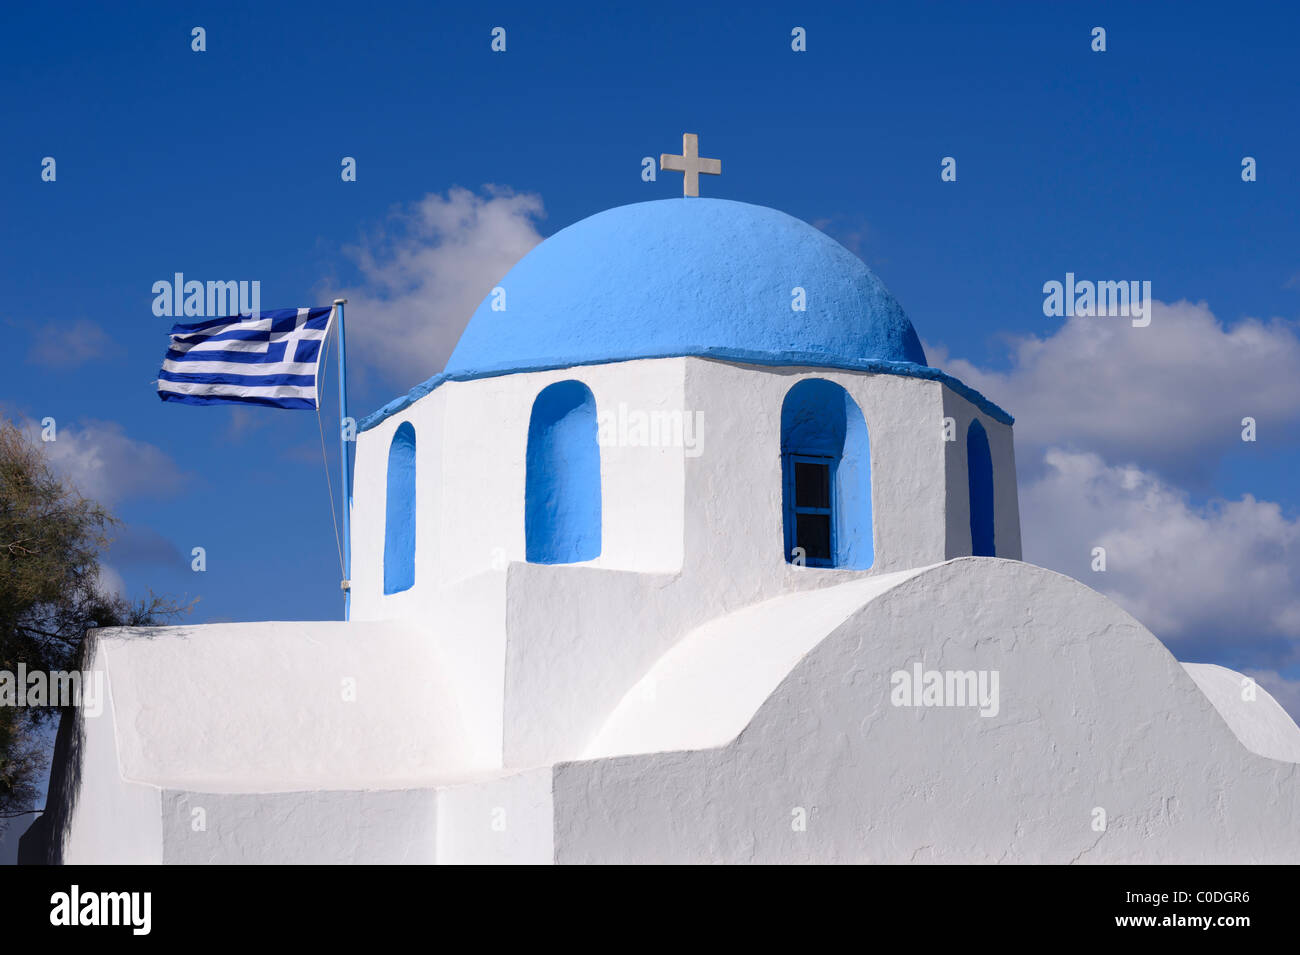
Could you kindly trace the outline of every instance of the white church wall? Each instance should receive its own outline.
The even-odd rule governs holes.
[[[428,611],[438,588],[525,559],[524,510],[528,428],[534,399],[549,383],[576,379],[592,390],[599,416],[609,416],[608,441],[601,446],[602,550],[590,566],[667,573],[681,568],[683,548],[684,448],[670,444],[677,432],[659,427],[683,418],[683,359],[617,363],[445,383],[407,409],[360,435],[357,441],[353,519],[353,619],[408,617]],[[407,419],[415,426],[417,447],[417,520],[416,585],[408,592],[385,596],[382,592],[382,575],[387,452],[395,429]],[[650,444],[642,444],[641,422],[651,421]]]
[[[162,801],[162,861],[166,864],[423,864],[436,862],[437,794],[433,788],[379,791],[299,791],[268,793],[223,793],[165,790]]]
[[[481,541],[456,547],[448,542],[462,534],[466,513],[445,513],[443,502],[456,496],[444,494],[444,423],[450,388],[444,386],[357,438],[352,533],[352,622],[402,619],[439,658],[451,678],[444,687],[460,715],[467,765],[488,768],[501,766],[505,637],[505,562]],[[406,420],[416,429],[416,582],[409,591],[383,595],[383,569],[387,460],[394,432]],[[496,519],[509,508],[481,504],[483,493],[477,488],[472,495],[485,516]],[[466,566],[445,568],[459,554]]]
[[[995,512],[995,539],[1002,542],[997,548],[997,556],[1017,560],[1023,559],[1019,516],[1018,491],[1013,434],[1012,426],[999,423],[986,417],[981,417],[988,437],[994,472]]]
[[[704,621],[777,595],[937,562],[947,556],[948,534],[942,384],[919,379],[806,367],[786,369],[689,358],[634,361],[448,383],[360,437],[358,447],[353,620],[398,616],[418,622],[458,675],[456,694],[479,755],[499,740],[498,765],[526,766],[579,755],[624,694],[687,631]],[[790,388],[805,378],[823,378],[844,387],[862,410],[870,435],[875,562],[869,572],[798,567],[783,560],[780,442],[782,404]],[[523,517],[528,423],[535,395],[554,382],[572,379],[586,383],[610,426],[602,443],[602,556],[582,565],[541,566],[524,563]],[[388,445],[399,422],[410,419],[417,429],[417,585],[408,593],[382,597],[383,495]],[[640,413],[693,424],[672,443],[631,441],[630,416]]]
[[[692,627],[728,612],[787,592],[821,588],[863,576],[943,560],[945,544],[943,453],[940,384],[915,379],[804,369],[759,368],[687,358],[685,412],[703,414],[701,453],[686,457],[686,567],[679,576],[606,572],[597,561],[585,567],[512,564],[509,574],[505,687],[504,764],[525,766],[578,756],[631,686]],[[846,388],[862,409],[870,430],[877,561],[870,572],[797,567],[783,560],[780,459],[780,409],[789,388],[806,377],[824,377]],[[606,513],[618,506],[606,497]]]
[[[507,622],[508,638],[505,672],[505,766],[534,766],[577,755],[626,691],[688,628],[720,611],[704,591],[670,575],[651,575],[607,570],[588,566],[561,566],[513,563],[509,571]]]
[[[942,560],[945,535],[944,484],[941,435],[937,434],[936,418],[940,415],[942,386],[932,381],[896,376],[843,373],[834,378],[856,399],[867,417],[871,445],[873,498],[873,519],[876,524],[877,558],[873,573],[889,573],[926,565]]]
[[[651,573],[675,573],[682,569],[684,548],[685,463],[692,449],[683,445],[693,438],[684,395],[685,359],[670,359],[592,366],[585,370],[602,372],[584,381],[593,390],[602,419],[601,455],[602,491],[607,505],[602,510],[602,553],[591,566]],[[566,373],[548,373],[563,381]]]
[[[533,399],[548,384],[573,378],[592,388],[600,415],[609,415],[614,442],[602,446],[602,554],[591,566],[670,573],[682,569],[689,540],[690,561],[728,565],[724,605],[744,605],[787,586],[802,586],[779,555],[783,549],[780,460],[780,409],[788,389],[804,378],[824,378],[847,389],[867,420],[871,449],[876,574],[933,563],[953,554],[955,529],[947,508],[967,506],[952,495],[954,462],[941,437],[944,413],[957,413],[960,429],[967,426],[975,408],[934,381],[805,367],[773,368],[689,358],[635,361],[447,383],[358,439],[353,534],[353,619],[378,619],[427,613],[435,589],[524,557],[523,505],[528,421]],[[385,462],[394,429],[408,419],[417,431],[417,579],[410,592],[382,596]],[[1012,476],[997,482],[997,539],[1019,546],[1011,429],[986,418],[996,474]],[[637,415],[700,423],[695,447],[630,444],[628,419]]]
[[[463,718],[464,743],[477,767],[497,767],[502,766],[505,683],[507,568],[502,568],[462,580],[440,591],[431,599],[424,596],[420,626],[452,678],[448,687]]]
[[[716,749],[621,757],[558,765],[554,778],[556,860],[562,862],[1296,862],[1300,854],[1300,774],[1295,763],[1264,758],[1246,749],[1186,672],[1152,634],[1114,604],[1076,581],[1015,561],[966,557],[911,576],[872,600],[799,661],[736,739]],[[891,705],[892,675],[920,663],[927,670],[999,674],[998,713],[987,718],[971,706],[921,707]]]
[[[129,630],[101,630],[100,646],[113,696],[117,759],[120,775],[127,780],[183,790],[230,792],[267,792],[296,789],[394,788],[425,784],[493,764],[492,755],[474,751],[455,701],[456,674],[446,666],[433,642],[420,629],[396,623],[282,622],[151,628],[144,636]]]
[[[944,461],[946,512],[946,557],[953,558],[972,555],[967,447],[967,434],[972,421],[978,420],[986,432],[993,466],[994,488],[994,533],[997,556],[1015,560],[1022,559],[1013,428],[982,413],[971,402],[946,387],[942,387],[944,416],[954,419],[955,440],[944,442]]]
[[[679,412],[682,404],[682,360],[613,363],[448,383],[439,388],[448,392],[443,472],[446,485],[442,579],[449,580],[525,557],[524,513],[527,439],[534,399],[547,385],[566,380],[579,380],[593,392],[598,416],[619,418],[620,405],[631,415]],[[612,429],[613,442],[601,445],[602,535],[600,556],[588,563],[593,566],[650,572],[678,570],[682,563],[682,448],[630,446]]]
[[[861,408],[869,431],[875,558],[871,573],[884,573],[943,560],[944,535],[942,450],[939,438],[940,396],[938,383],[916,379],[805,367],[777,368],[688,359],[688,402],[704,410],[705,440],[702,454],[688,462],[687,507],[688,565],[693,573],[711,573],[715,597],[726,607],[742,606],[788,589],[836,582],[820,568],[795,568],[784,560],[781,459],[781,409],[787,392],[802,379],[821,378],[842,386]]]
[[[824,589],[782,595],[711,620],[692,630],[656,661],[646,674],[626,693],[582,755],[584,760],[633,754],[714,748],[728,743],[742,731],[797,662],[867,602],[921,569],[892,574],[865,576]]]
[[[874,509],[878,560],[871,573],[943,559],[944,526],[939,384],[922,380],[811,369],[776,369],[686,358],[684,411],[703,415],[699,455],[686,456],[686,566],[680,575],[650,575],[604,572],[598,561],[587,567],[511,564],[505,690],[505,765],[530,765],[579,756],[630,687],[690,629],[710,619],[782,593],[825,587],[862,576],[865,572],[796,567],[783,560],[780,447],[781,407],[788,389],[805,377],[823,377],[845,387],[862,408],[871,436]],[[927,421],[934,441],[917,438]],[[606,513],[619,505],[606,496]]]
[[[438,863],[443,864],[551,864],[553,860],[553,836],[552,769],[547,766],[540,768],[444,788],[438,792]]]
[[[1210,701],[1236,736],[1247,749],[1262,756],[1300,764],[1300,728],[1281,705],[1252,679],[1234,670],[1211,664],[1182,663],[1183,667]]]
[[[1014,443],[1010,426],[995,424],[989,431],[995,474],[1000,467],[1005,477],[995,488],[997,531],[1008,544],[1002,555],[1009,559],[1023,560],[1023,556]]]
[[[158,787],[124,779],[118,761],[117,728],[120,718],[115,706],[115,689],[112,683],[112,672],[105,660],[106,638],[113,631],[99,630],[88,671],[101,674],[104,697],[103,710],[96,716],[82,711],[80,742],[78,748],[80,763],[72,772],[79,775],[72,791],[63,795],[74,803],[65,833],[62,859],[65,864],[157,864],[162,862],[161,794]],[[128,730],[133,726],[127,719],[121,723]]]
[[[351,534],[351,620],[419,619],[422,602],[431,591],[429,583],[437,579],[439,571],[439,545],[444,535],[440,517],[443,483],[441,478],[444,441],[443,427],[447,394],[439,388],[398,415],[390,417],[371,430],[358,434],[355,448]],[[415,586],[398,594],[385,595],[383,569],[386,517],[387,468],[390,446],[398,426],[409,421],[416,431],[416,525]]]

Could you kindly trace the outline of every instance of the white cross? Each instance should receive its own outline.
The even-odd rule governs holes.
[[[684,133],[683,138],[683,155],[661,154],[661,170],[684,172],[684,195],[688,197],[699,197],[699,174],[721,175],[721,163],[719,159],[701,158],[698,152],[698,134]]]

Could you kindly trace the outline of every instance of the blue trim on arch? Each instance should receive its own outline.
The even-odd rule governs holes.
[[[973,556],[996,556],[993,466],[986,431],[978,420],[973,420],[968,430],[967,441],[968,480],[970,507],[970,521]]]
[[[416,434],[410,422],[403,422],[396,430],[391,443],[388,457],[383,574],[385,596],[411,589],[415,577],[416,515]]]
[[[596,402],[589,388],[577,380],[553,383],[538,394],[531,413],[527,440],[525,506],[526,560],[544,564],[570,563],[594,559],[601,553],[602,513],[600,458]]]

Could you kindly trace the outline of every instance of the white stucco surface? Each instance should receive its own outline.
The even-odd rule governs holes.
[[[559,862],[1295,862],[1300,852],[1300,765],[1262,757],[1244,747],[1191,677],[1147,630],[1109,601],[1075,581],[1029,565],[988,558],[966,558],[905,577],[863,606],[797,662],[735,740],[716,748],[565,763],[555,768],[555,852]],[[890,704],[890,674],[918,662],[936,670],[997,670],[1002,678],[999,715],[985,719],[973,708],[898,707]],[[1105,831],[1094,830],[1097,808],[1105,811]],[[806,831],[791,826],[798,811],[806,813]]]
[[[450,678],[433,645],[417,627],[395,623],[288,622],[156,628],[143,632],[100,630],[99,653],[112,701],[112,715],[86,721],[91,744],[101,731],[115,736],[116,757],[123,780],[160,787],[217,792],[270,792],[297,789],[350,789],[420,785],[473,772],[477,756],[467,745]]]
[[[200,647],[191,672],[177,647],[205,636],[177,631],[152,639],[105,633],[96,659],[108,676],[113,704],[86,725],[78,796],[65,835],[65,862],[493,862],[748,861],[1111,862],[1296,861],[1300,820],[1300,768],[1291,749],[1298,732],[1265,693],[1234,718],[1239,676],[1217,668],[1182,667],[1138,622],[1080,583],[1016,561],[966,558],[895,574],[828,578],[828,588],[790,593],[691,628],[624,687],[590,733],[568,730],[583,745],[572,760],[512,761],[507,747],[498,770],[425,766],[422,786],[343,786],[343,774],[382,780],[409,777],[414,739],[421,753],[443,752],[412,717],[430,691],[421,680],[390,680],[372,726],[399,715],[360,752],[337,717],[319,706],[313,681],[284,691],[266,721],[301,715],[295,737],[318,749],[311,786],[302,786],[305,768],[274,734],[242,737],[252,760],[287,759],[287,771],[238,776],[208,740],[218,725],[216,706],[193,691],[211,668]],[[890,699],[891,675],[918,662],[928,669],[999,673],[998,712],[986,718],[973,707],[899,708]],[[350,659],[310,624],[275,632],[273,659],[297,660],[320,651]],[[174,686],[190,685],[193,716],[168,727],[151,718],[164,665]],[[407,651],[397,626],[335,625],[365,646]],[[556,687],[526,688],[540,722],[573,720],[549,702]],[[373,673],[360,666],[359,689],[405,662],[389,655]],[[284,673],[272,666],[252,687],[268,691]],[[207,788],[164,782],[183,773],[207,780]],[[582,659],[570,646],[551,644],[556,660]],[[564,574],[565,569],[512,565],[511,572]],[[544,735],[528,745],[560,747],[563,738]],[[240,644],[229,624],[210,634]],[[596,568],[571,568],[578,576],[609,574]],[[1105,811],[1105,831],[1094,829],[1098,809]],[[508,726],[527,717],[507,709]]]
[[[786,594],[923,566],[971,552],[967,497],[964,430],[977,410],[938,381],[819,368],[754,366],[699,358],[673,358],[587,366],[445,384],[358,438],[354,519],[353,620],[392,618],[427,621],[428,638],[459,675],[454,691],[477,753],[495,748],[498,766],[529,766],[579,757],[633,684],[690,630],[727,613]],[[581,565],[546,566],[525,563],[523,530],[526,436],[533,400],[548,384],[574,378],[591,387],[599,409],[699,417],[697,446],[601,446],[603,550],[599,558]],[[780,408],[791,387],[807,378],[824,378],[845,388],[863,412],[870,436],[875,563],[868,571],[810,571],[783,560]],[[408,592],[381,595],[386,460],[394,430],[409,419],[417,430],[417,514],[416,583]],[[1019,529],[1010,428],[984,417],[994,459],[999,552],[1019,557]],[[957,416],[960,440],[944,441],[944,417]]]
[[[69,807],[63,860],[70,864],[91,864],[111,861],[123,864],[153,864],[162,863],[160,793],[156,787],[129,780],[123,776],[120,758],[123,741],[118,731],[117,697],[108,674],[108,644],[112,642],[111,631],[95,631],[88,649],[88,670],[104,675],[104,706],[98,716],[64,717],[75,725],[60,728],[60,737],[78,736],[78,752],[74,768],[79,782]],[[46,807],[61,801],[52,784]],[[62,738],[56,744],[56,759],[60,754]],[[174,713],[168,718],[177,723]]]
[[[866,602],[917,571],[861,579],[820,591],[799,593],[762,602],[696,628],[673,647],[627,693],[583,754],[586,759],[641,753],[702,749],[723,745],[740,733],[798,660]]]
[[[989,443],[994,475],[994,528],[997,557],[1018,560],[1022,558],[1021,539],[1012,428],[981,413],[966,399],[944,387],[943,392],[943,414],[953,422],[952,440],[945,442],[946,527],[947,541],[946,557],[952,558],[972,555],[967,445],[967,435],[972,422],[978,420],[985,430]]]
[[[163,862],[167,864],[253,864],[264,863],[306,865],[351,864],[430,864],[436,861],[437,795],[432,788],[382,791],[317,790],[268,793],[227,793],[163,791],[161,803]]]
[[[1019,559],[1020,541],[1011,428],[978,413],[970,403],[937,381],[820,368],[755,366],[700,358],[669,358],[626,362],[447,383],[357,438],[353,519],[353,619],[420,618],[435,612],[442,592],[467,578],[525,559],[524,492],[528,424],[534,399],[547,385],[574,378],[591,388],[599,411],[699,417],[698,447],[609,443],[601,447],[602,553],[586,566],[648,574],[680,575],[694,590],[708,589],[725,609],[742,606],[779,594],[792,584],[782,557],[780,439],[782,402],[792,386],[806,378],[822,378],[844,387],[862,410],[870,434],[876,563],[867,573],[889,573],[971,553],[965,450],[966,427],[978,415],[988,432],[994,460],[998,554]],[[417,509],[416,584],[409,591],[383,596],[382,577],[387,457],[394,431],[409,420],[417,434]],[[958,441],[943,440],[944,417],[957,420]]]
[[[1268,692],[1240,673],[1218,665],[1183,663],[1184,668],[1220,714],[1228,726],[1246,748],[1262,756],[1292,762],[1300,762],[1300,727]]]
[[[437,861],[441,864],[551,864],[554,859],[552,829],[553,812],[552,793],[552,769],[548,766],[532,770],[504,773],[494,777],[447,787],[440,791],[438,806]]]

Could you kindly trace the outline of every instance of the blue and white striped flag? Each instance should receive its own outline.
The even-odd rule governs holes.
[[[291,409],[316,409],[318,405],[317,380],[322,344],[328,331],[332,311],[330,307],[274,310],[172,326],[169,346],[157,381],[160,399],[191,404],[251,403]]]

